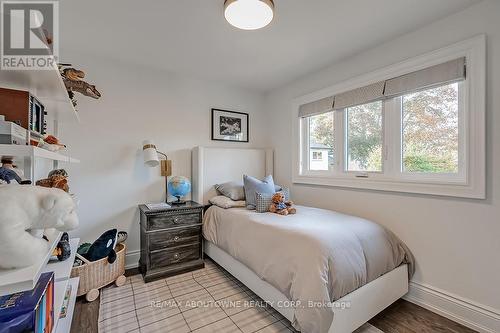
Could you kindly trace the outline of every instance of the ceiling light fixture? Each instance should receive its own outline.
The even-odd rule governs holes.
[[[274,14],[274,4],[273,0],[225,0],[224,7],[224,14],[227,21],[232,25],[240,29],[247,30],[255,30],[260,29],[268,25],[273,20]]]

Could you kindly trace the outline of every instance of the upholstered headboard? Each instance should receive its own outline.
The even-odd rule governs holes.
[[[193,200],[200,203],[207,204],[209,199],[217,194],[214,188],[214,184],[232,181],[242,181],[243,174],[251,175],[262,178],[269,174],[273,174],[273,149],[254,149],[232,148],[200,147],[195,147],[192,152],[192,196]]]

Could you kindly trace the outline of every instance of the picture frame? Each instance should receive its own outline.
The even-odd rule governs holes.
[[[249,142],[249,114],[245,113],[220,109],[212,108],[211,112],[212,116],[212,122],[211,139],[215,141],[238,142]]]

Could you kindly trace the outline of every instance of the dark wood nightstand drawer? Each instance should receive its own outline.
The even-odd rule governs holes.
[[[148,230],[156,230],[165,229],[184,226],[200,224],[202,223],[202,215],[201,211],[191,211],[184,213],[155,215],[148,218]]]
[[[188,227],[176,229],[165,231],[160,231],[154,232],[149,234],[149,250],[152,251],[163,249],[170,247],[174,247],[182,245],[186,245],[200,242],[201,227],[198,226],[194,227]]]
[[[202,268],[204,267],[203,257],[202,224],[204,206],[193,201],[188,201],[181,205],[173,205],[158,210],[151,210],[145,205],[139,205],[140,215],[140,232],[141,250],[139,268],[146,282],[152,281],[156,279],[183,273]]]
[[[195,245],[182,246],[174,248],[152,252],[150,254],[150,264],[152,269],[165,267],[166,266],[192,261],[201,258],[201,251],[200,244],[193,244]]]

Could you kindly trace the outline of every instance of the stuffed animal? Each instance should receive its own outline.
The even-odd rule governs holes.
[[[90,248],[94,244],[87,243],[83,243],[78,247],[77,252],[80,255],[86,258]],[[117,244],[124,243],[128,237],[128,233],[124,231],[118,231],[116,238],[115,248]],[[110,230],[101,236],[96,242],[101,238],[106,239],[112,239],[113,233],[114,235],[114,230]],[[72,267],[76,267],[85,264],[82,260],[77,257]],[[111,254],[111,258],[108,257],[108,262],[113,263],[116,258],[113,253],[109,251]],[[111,234],[111,237],[107,238],[107,234]],[[103,258],[107,256],[100,255],[99,257]],[[90,257],[90,254],[87,256]]]
[[[88,249],[86,253],[82,256],[90,261],[94,261],[102,259],[107,257],[109,263],[113,263],[116,259],[116,254],[114,250],[116,243],[118,233],[116,229],[111,229],[102,234]]]
[[[57,258],[60,261],[64,261],[70,257],[71,255],[71,248],[69,240],[69,236],[68,233],[64,232],[61,237],[56,247],[53,251],[52,256]]]
[[[48,229],[56,229],[60,231],[68,231],[76,228],[79,223],[75,208],[75,203],[67,193],[58,189],[45,188],[36,186],[0,186],[0,200],[2,208],[0,210],[0,268],[15,268],[26,267],[42,260],[49,250],[49,243],[40,237],[32,236],[38,232]]]
[[[0,168],[0,179],[1,183],[3,183],[10,184],[12,180],[16,180],[17,183],[22,184],[31,184],[31,181],[27,180],[22,180],[23,174],[20,170],[15,167],[11,158],[7,158],[3,157],[1,160],[2,165]]]
[[[66,178],[69,177],[69,176],[66,170],[64,169],[56,169],[49,172],[48,177],[49,178],[55,175],[58,175],[66,177]]]
[[[46,179],[38,180],[36,183],[37,186],[45,187],[50,188],[55,188],[60,189],[66,192],[69,192],[69,189],[67,177],[57,174],[55,174]]]
[[[1,168],[0,166],[0,179],[4,181],[8,184],[10,184],[12,180],[14,180],[21,184],[22,180],[17,173],[13,170],[2,166]]]
[[[51,151],[56,152],[66,147],[64,144],[60,143],[59,138],[58,140],[55,136],[49,135],[47,135],[47,136],[40,140],[38,144],[38,147]]]
[[[281,192],[277,192],[273,195],[272,200],[272,202],[269,208],[269,212],[276,213],[282,215],[295,214],[297,210],[293,207],[293,202],[291,201],[285,201],[285,195]]]

